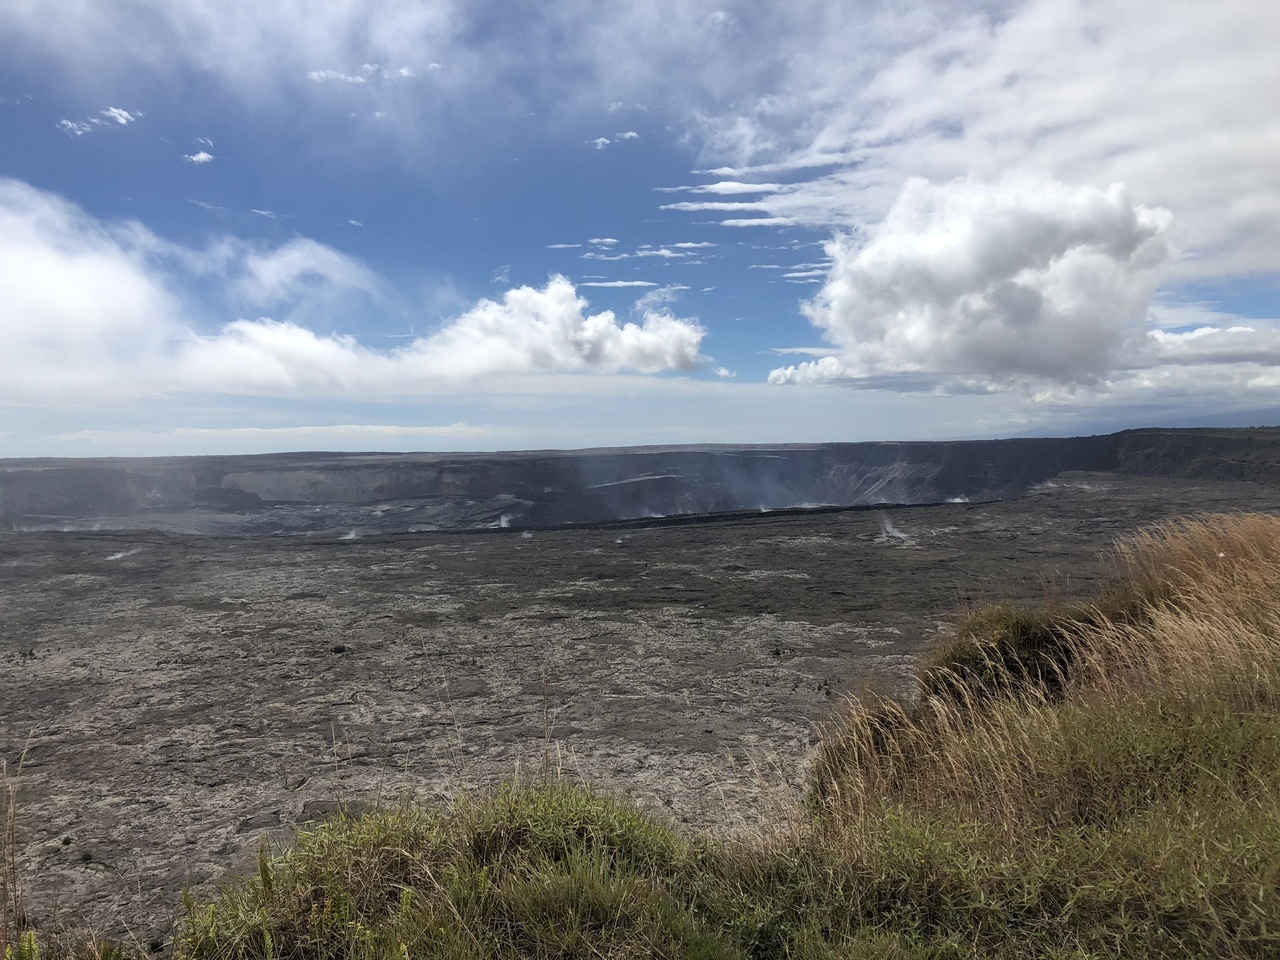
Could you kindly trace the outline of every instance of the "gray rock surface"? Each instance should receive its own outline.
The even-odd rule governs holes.
[[[409,798],[439,799],[551,765],[692,824],[720,829],[770,816],[770,796],[799,786],[821,722],[866,685],[902,687],[921,649],[947,633],[964,603],[999,597],[1039,599],[1049,576],[1064,594],[1089,593],[1103,574],[1096,553],[1140,524],[1197,511],[1280,509],[1280,486],[1067,472],[1012,502],[707,518],[683,525],[333,537],[203,537],[160,532],[0,532],[0,756],[12,763],[27,749],[20,789],[19,848],[32,916],[45,928],[80,927],[162,943],[186,885],[206,895],[228,871],[247,868],[263,837],[282,839],[306,820]]]

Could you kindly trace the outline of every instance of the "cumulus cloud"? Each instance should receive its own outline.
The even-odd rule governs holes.
[[[1123,188],[1074,187],[1042,176],[1015,174],[990,183],[964,179],[942,184],[910,179],[887,217],[869,240],[839,236],[825,247],[832,263],[823,289],[802,309],[837,349],[832,356],[772,371],[770,381],[776,383],[893,375],[979,378],[998,383],[1050,382],[1067,385],[1098,384],[1145,345],[1149,300],[1172,253],[1168,243],[1171,214],[1135,203]]]
[[[435,367],[443,358],[452,372],[475,375],[498,372],[635,370],[643,373],[694,368],[704,331],[694,322],[680,319],[661,309],[645,310],[641,324],[619,322],[610,310],[592,315],[586,314],[587,302],[576,294],[573,283],[561,276],[554,276],[542,290],[524,286],[510,291],[499,301],[483,300],[435,335],[408,348],[407,354]]]
[[[216,157],[203,149],[194,153],[183,156],[184,161],[197,165],[203,165],[212,162]]]
[[[368,268],[332,248],[302,237],[268,248],[227,237],[205,249],[186,248],[164,241],[136,223],[104,224],[67,201],[14,180],[0,179],[0,332],[0,396],[45,395],[62,388],[87,395],[204,392],[379,396],[433,393],[465,379],[557,373],[644,373],[691,369],[697,364],[704,331],[696,321],[678,318],[656,302],[637,312],[637,322],[621,322],[610,310],[592,313],[569,280],[556,275],[542,288],[519,286],[495,300],[484,299],[429,334],[392,350],[373,350],[346,334],[317,332],[307,324],[346,293],[375,303],[381,284]],[[286,319],[264,317],[209,321],[208,315],[245,305],[276,311]],[[186,292],[199,285],[199,297]]]

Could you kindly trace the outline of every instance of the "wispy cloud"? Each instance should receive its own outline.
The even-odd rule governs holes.
[[[612,280],[610,281],[597,281],[583,282],[578,285],[585,287],[608,288],[641,288],[656,287],[659,285],[653,282],[640,280]]]
[[[792,181],[752,202],[761,219],[731,226],[798,224],[831,229],[874,228],[896,203],[904,184],[914,176],[942,184],[964,176],[991,181],[1012,170],[1039,171],[1066,183],[1104,188],[1121,182],[1142,202],[1174,212],[1176,244],[1187,254],[1174,263],[1174,275],[1188,277],[1270,270],[1280,261],[1280,201],[1273,172],[1280,167],[1280,115],[1259,91],[1280,88],[1280,13],[1227,3],[1208,11],[1149,2],[1095,5],[1049,0],[1030,0],[978,10],[965,5],[939,6],[866,24],[813,17],[813,30],[797,29],[798,19],[781,26],[779,45],[807,45],[806,55],[792,58],[775,85],[706,120],[707,153],[739,160],[705,171],[717,180],[699,188],[707,192],[740,189],[735,185],[786,171]]]
[[[760,210],[758,204],[751,202],[719,201],[681,201],[673,203],[661,205],[659,209],[666,210],[696,212],[707,211],[737,211]]]
[[[759,217],[757,218],[731,218],[719,221],[719,225],[731,227],[779,227],[799,225],[800,221],[789,217]]]
[[[97,116],[90,117],[82,121],[75,121],[68,119],[62,119],[57,122],[56,126],[72,136],[79,137],[92,132],[114,126],[126,126],[135,122],[144,115],[139,111],[132,112],[116,107],[109,107],[99,112]]]
[[[395,82],[414,78],[416,74],[410,66],[388,69],[376,63],[365,63],[355,73],[347,73],[333,69],[313,70],[306,72],[307,79],[314,83],[336,82],[346,84],[364,85]],[[428,69],[439,69],[441,65],[432,63]]]
[[[781,192],[788,188],[778,183],[751,183],[739,181],[720,181],[706,184],[654,188],[658,191],[670,193],[683,192],[699,194],[731,195],[768,194]]]
[[[638,139],[639,135],[635,130],[616,133],[613,139],[602,136],[594,139],[588,142],[599,151],[613,143],[618,143]]]

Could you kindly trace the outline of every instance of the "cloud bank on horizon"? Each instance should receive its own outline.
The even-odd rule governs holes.
[[[0,9],[0,220],[0,452],[172,452],[224,436],[231,450],[263,443],[420,444],[424,436],[506,448],[654,442],[836,440],[1085,430],[1280,410],[1280,11],[1241,2],[1030,0],[990,3],[697,0],[606,6],[562,0],[524,10],[450,0],[139,3],[124,9],[77,0],[55,21],[33,0]]]

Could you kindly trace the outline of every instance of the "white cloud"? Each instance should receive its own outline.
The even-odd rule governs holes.
[[[720,181],[706,184],[655,188],[661,192],[683,192],[701,194],[728,195],[768,194],[781,192],[786,189],[783,184],[773,183],[750,183],[738,181]]]
[[[798,364],[774,369],[768,375],[768,383],[781,385],[787,384],[810,383],[846,379],[851,375],[851,371],[833,356],[826,356],[814,361],[808,361]]]
[[[705,242],[678,242],[670,245],[674,248],[679,249],[699,249],[717,247],[716,243],[704,241]]]
[[[686,284],[670,284],[649,290],[637,299],[632,309],[634,314],[643,316],[648,313],[665,311],[674,302],[679,299],[682,293],[690,289]]]
[[[103,116],[123,126],[136,121],[142,115],[139,113],[131,113],[118,107],[110,107],[100,112]]]
[[[410,347],[406,355],[443,368],[454,376],[537,371],[617,371],[627,369],[651,374],[670,369],[690,370],[696,365],[703,332],[699,326],[663,311],[647,310],[640,324],[619,324],[610,310],[590,316],[585,313],[587,302],[576,295],[573,283],[557,275],[541,290],[523,286],[508,292],[501,302],[483,300],[436,335]]]
[[[65,389],[82,396],[200,392],[292,395],[407,396],[436,392],[462,380],[517,375],[636,372],[691,369],[698,361],[703,328],[655,307],[640,311],[639,322],[619,322],[610,310],[591,314],[570,281],[557,275],[542,288],[517,287],[498,300],[482,300],[432,333],[393,350],[372,350],[346,334],[319,334],[303,324],[353,293],[376,297],[381,283],[365,266],[331,248],[302,237],[270,249],[228,238],[200,251],[162,241],[136,223],[103,224],[64,200],[16,181],[0,179],[0,322],[0,397],[40,396]],[[279,309],[291,319],[237,319],[206,331],[192,318],[199,308],[217,313],[209,285],[223,290],[222,311],[234,310],[238,302]],[[202,285],[199,296],[183,293],[194,279]]]
[[[758,217],[756,218],[732,218],[720,221],[720,225],[731,227],[777,227],[798,225],[801,221],[788,217]]]
[[[628,288],[633,287],[637,288],[652,287],[658,286],[658,284],[649,281],[635,280],[615,280],[611,281],[599,281],[583,282],[578,285],[586,287],[609,288]]]
[[[600,137],[588,142],[590,142],[597,150],[602,150],[612,142],[609,138],[604,137]]]
[[[576,249],[582,246],[581,244],[573,243],[555,243],[546,245],[547,249],[559,250],[568,249]]]
[[[751,202],[723,201],[681,201],[673,203],[661,205],[660,209],[667,210],[693,212],[710,211],[738,211],[759,210],[758,204]]]
[[[1250,325],[1237,324],[1225,327],[1213,326],[1200,327],[1185,332],[1150,331],[1151,365],[1258,364],[1280,368],[1280,321],[1254,321]]]
[[[621,141],[638,139],[639,135],[636,131],[626,131],[615,134],[615,141]]]
[[[717,377],[725,379],[731,379],[736,377],[736,373],[723,366],[719,366],[714,372]]]
[[[277,248],[266,251],[251,249],[244,254],[235,287],[238,294],[256,307],[265,308],[296,300],[311,291],[328,297],[338,290],[359,290],[371,293],[376,292],[378,285],[376,278],[368,268],[330,247],[305,238],[296,238]]]
[[[312,70],[306,72],[307,79],[314,83],[337,82],[341,83],[363,85],[375,83],[390,83],[413,78],[417,76],[411,68],[405,67],[389,70],[376,63],[364,63],[358,73],[346,73],[335,69]],[[427,69],[438,69],[439,64],[431,64]]]
[[[0,390],[73,387],[79,381],[87,386],[119,376],[139,355],[154,354],[184,330],[173,321],[181,312],[177,296],[150,270],[148,246],[127,230],[113,230],[92,220],[75,206],[18,181],[0,178],[0,301],[6,305],[0,316]]]
[[[1025,0],[973,9],[962,5],[907,7],[872,19],[816,17],[810,31],[793,23],[777,39],[780,50],[806,45],[805,55],[790,58],[778,82],[743,98],[741,107],[705,117],[708,154],[734,162],[708,172],[714,177],[750,179],[776,170],[797,173],[798,181],[754,204],[761,214],[813,226],[841,229],[874,225],[889,211],[905,181],[914,176],[941,182],[965,176],[991,181],[1011,169],[1037,169],[1065,182],[1099,187],[1124,182],[1139,202],[1175,213],[1175,242],[1189,254],[1174,266],[1181,277],[1274,270],[1280,259],[1280,199],[1275,172],[1280,166],[1280,8],[1233,0],[1207,7],[1191,2],[1080,3],[1069,0]]]
[[[308,79],[316,83],[321,83],[327,81],[337,81],[341,82],[363,84],[369,82],[364,75],[350,75],[334,70],[314,70],[307,73]]]
[[[605,237],[603,238],[592,238],[588,241],[590,244],[604,246],[611,246],[620,243],[617,239],[609,237]]]
[[[838,355],[773,372],[774,382],[908,374],[914,377],[980,377],[1005,384],[1042,380],[1069,385],[1101,383],[1143,345],[1148,304],[1171,253],[1167,240],[1171,219],[1167,212],[1136,204],[1120,186],[1102,190],[1068,186],[1045,177],[1011,174],[992,184],[963,180],[937,185],[921,180],[908,181],[898,202],[868,242],[841,236],[826,246],[832,265],[824,289],[803,308],[808,317],[839,350]]]
[[[74,121],[67,119],[60,119],[55,126],[73,136],[79,137],[97,130],[109,127],[113,124],[120,126],[125,126],[139,119],[142,115],[140,111],[131,112],[115,107],[109,107],[99,112],[98,116],[90,117],[83,121]]]
[[[202,165],[213,161],[215,157],[203,149],[195,153],[183,156],[184,161],[197,165]]]
[[[693,255],[685,252],[677,252],[664,247],[659,248],[650,248],[637,250],[634,256],[640,258],[650,258],[657,257],[665,259],[673,259],[686,258]]]

